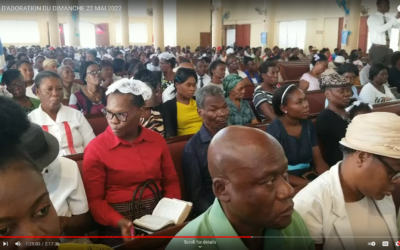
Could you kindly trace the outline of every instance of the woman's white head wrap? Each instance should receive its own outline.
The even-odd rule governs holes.
[[[141,81],[132,79],[123,78],[115,82],[109,86],[106,95],[108,95],[116,91],[117,90],[122,93],[127,94],[132,94],[137,96],[140,95],[143,97],[144,101],[146,101],[150,99],[152,95],[152,91],[151,88]]]

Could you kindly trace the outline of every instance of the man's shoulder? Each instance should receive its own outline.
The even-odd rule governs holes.
[[[292,220],[290,225],[284,229],[282,230],[285,236],[310,236],[306,225],[304,221],[300,215],[295,209],[292,215]]]
[[[202,239],[195,239],[189,237],[206,236],[214,236],[208,221],[208,216],[210,209],[190,222],[180,231],[175,236],[185,236],[188,238],[175,238],[171,240],[166,249],[166,250],[185,249],[199,249],[199,245],[195,242],[204,240]],[[207,249],[218,249],[216,245],[208,245]]]

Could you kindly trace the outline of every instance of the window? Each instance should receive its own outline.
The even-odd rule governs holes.
[[[279,47],[282,48],[294,48],[292,47],[304,48],[305,44],[306,26],[306,21],[305,20],[301,21],[279,22]]]
[[[132,43],[147,43],[148,41],[147,24],[145,23],[130,23],[129,26],[129,42]],[[120,23],[116,23],[116,42],[120,44],[122,43],[122,28]]]
[[[16,43],[31,44],[35,44],[40,43],[40,38],[38,26],[37,21],[13,20],[0,20],[0,30],[1,38],[3,43]]]
[[[81,47],[89,48],[93,48],[97,46],[96,43],[95,29],[95,25],[91,23],[85,22],[81,22],[79,23],[80,43]],[[70,34],[69,33],[69,25],[70,24],[67,23],[63,24],[64,31],[65,45],[70,46],[69,41]]]

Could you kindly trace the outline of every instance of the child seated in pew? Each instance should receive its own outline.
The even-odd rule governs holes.
[[[349,117],[352,121],[355,116],[363,114],[371,113],[373,108],[371,104],[361,102],[353,99],[353,100],[350,104],[350,106],[345,110],[349,113]]]
[[[271,134],[283,147],[288,163],[289,183],[294,187],[301,187],[306,185],[318,176],[330,168],[323,159],[318,144],[315,128],[312,122],[308,119],[309,111],[309,106],[304,92],[294,84],[283,86],[275,91],[272,101],[272,106],[277,117],[267,128],[267,133]]]
[[[24,133],[28,131],[31,125],[21,107],[11,99],[4,97],[0,97],[0,105],[5,112],[1,112],[0,135],[0,175],[0,204],[2,204],[0,211],[0,236],[39,236],[43,237],[52,236],[58,236],[61,234],[60,225],[60,220],[54,207],[42,176],[35,163],[36,163],[19,144]],[[60,250],[73,249],[87,250],[91,249],[96,250],[108,250],[112,248],[101,245],[73,244],[60,244],[58,238],[11,238],[6,241],[12,246],[18,241],[24,246],[29,246],[38,244],[43,246],[39,249],[56,249]],[[55,156],[59,155],[56,151]]]

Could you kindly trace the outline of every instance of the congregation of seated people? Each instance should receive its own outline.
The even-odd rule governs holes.
[[[393,245],[397,240],[396,197],[390,197],[400,179],[400,129],[400,104],[396,101],[398,82],[400,54],[393,53],[391,67],[379,63],[370,65],[368,55],[356,49],[348,53],[344,50],[324,48],[319,50],[310,44],[307,55],[300,48],[223,47],[199,47],[192,53],[190,47],[167,47],[163,50],[149,46],[81,48],[68,47],[36,46],[5,49],[7,64],[0,81],[0,139],[0,203],[9,203],[0,212],[0,235],[20,236],[38,234],[30,230],[10,230],[1,220],[12,216],[15,224],[20,223],[35,209],[35,213],[46,214],[46,220],[31,223],[46,223],[42,236],[125,236],[146,235],[146,231],[134,227],[133,221],[153,212],[161,196],[191,202],[192,210],[183,229],[176,236],[261,236],[257,239],[215,239],[217,244],[204,249],[261,249],[266,246],[276,249],[355,249],[368,241],[360,239],[349,241],[346,236],[369,236],[376,241],[384,237]],[[106,237],[98,239],[61,239],[60,248],[68,249],[83,243],[94,249],[110,249],[136,240]],[[184,245],[180,238],[170,240],[167,249],[198,249],[191,245]],[[303,71],[292,77],[290,70],[294,65]],[[21,181],[31,185],[27,193],[21,188]],[[7,192],[10,188],[16,191],[11,197]]]

